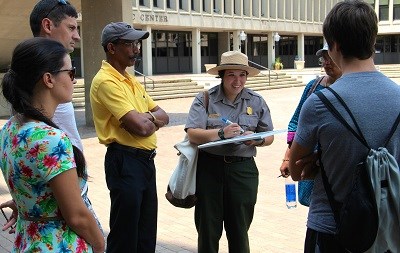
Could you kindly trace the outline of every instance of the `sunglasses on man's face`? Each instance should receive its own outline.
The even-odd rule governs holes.
[[[70,4],[65,0],[58,0],[56,5],[53,6],[47,13],[44,17],[45,18],[47,18],[51,12],[57,8],[57,7],[61,5],[65,5]]]
[[[49,72],[54,74],[58,73],[63,72],[68,72],[68,73],[70,77],[72,82],[75,78],[76,73],[76,69],[77,68],[73,67],[70,69],[63,69],[55,71],[53,71]]]

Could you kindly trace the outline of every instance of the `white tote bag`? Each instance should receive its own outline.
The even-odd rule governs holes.
[[[188,139],[187,134],[183,141],[176,144],[174,146],[179,152],[179,160],[177,165],[171,176],[169,183],[167,192],[166,197],[173,205],[178,207],[189,208],[194,206],[196,201],[195,193],[196,189],[196,174],[198,155],[198,150],[197,145],[191,144]]]

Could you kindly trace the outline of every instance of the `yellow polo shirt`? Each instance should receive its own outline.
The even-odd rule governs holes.
[[[107,62],[103,60],[101,68],[95,76],[92,82],[90,92],[90,98],[96,132],[99,139],[100,143],[107,145],[114,142],[124,145],[147,150],[156,149],[156,135],[154,132],[151,136],[143,137],[132,134],[120,127],[120,118],[132,110],[142,113],[149,111],[158,105],[156,104],[144,89],[142,85],[137,81],[135,77],[126,72],[123,76],[113,67]]]

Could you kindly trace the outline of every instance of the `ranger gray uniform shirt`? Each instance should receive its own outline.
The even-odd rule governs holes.
[[[220,119],[225,118],[240,125],[244,131],[262,132],[267,131],[273,131],[273,126],[270,111],[264,99],[257,93],[247,88],[243,88],[242,92],[237,96],[236,100],[232,103],[226,98],[222,90],[222,84],[209,89],[209,96],[208,115],[204,103],[204,93],[200,92],[194,100],[189,111],[187,122],[185,126],[185,131],[189,128],[214,129],[219,129],[228,125]],[[223,155],[247,157],[251,157],[256,155],[256,148],[253,146],[249,146],[239,143],[234,143],[206,148],[202,150],[217,155]]]

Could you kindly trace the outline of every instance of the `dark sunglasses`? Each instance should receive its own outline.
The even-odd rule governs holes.
[[[51,8],[44,17],[45,18],[47,18],[50,13],[59,6],[61,5],[65,5],[70,4],[65,0],[58,0],[56,5]]]
[[[73,67],[70,69],[63,69],[55,71],[51,71],[50,73],[54,73],[52,74],[63,72],[68,72],[68,73],[70,77],[72,82],[75,79],[76,69],[77,68]]]

